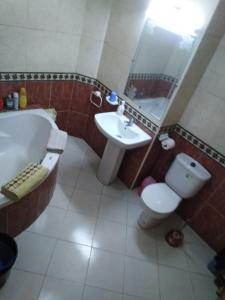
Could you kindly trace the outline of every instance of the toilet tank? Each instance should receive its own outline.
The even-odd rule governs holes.
[[[171,187],[177,194],[183,198],[189,198],[193,196],[198,193],[198,192],[211,177],[211,174],[199,163],[191,157],[184,153],[179,153],[176,157],[166,174],[165,181],[169,187]]]

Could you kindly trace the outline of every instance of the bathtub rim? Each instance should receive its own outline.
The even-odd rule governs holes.
[[[40,108],[36,109],[30,109],[14,111],[9,111],[0,113],[0,119],[4,119],[13,116],[20,114],[21,115],[34,115],[48,120],[50,124],[52,129],[58,129],[58,127],[54,121],[50,116],[44,109]],[[42,159],[41,165],[48,168],[49,170],[48,176],[44,179],[46,180],[59,161],[60,154],[47,151],[47,144],[46,146],[46,153],[44,157]],[[0,192],[0,209],[7,206],[19,201],[21,200],[19,200],[15,201],[8,198],[2,194]],[[35,188],[35,189],[39,187],[42,183]]]

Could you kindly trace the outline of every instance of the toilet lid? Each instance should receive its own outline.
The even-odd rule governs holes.
[[[169,213],[175,210],[181,200],[181,197],[177,194],[168,186],[164,183],[158,183],[156,184],[152,184],[144,188],[144,189],[141,195],[144,204],[154,211],[160,213]]]

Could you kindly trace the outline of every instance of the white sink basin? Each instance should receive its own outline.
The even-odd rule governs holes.
[[[95,122],[100,132],[110,140],[119,146],[119,148],[126,149],[131,149],[142,146],[150,142],[151,137],[147,134],[140,128],[134,124],[132,126],[128,126],[124,123],[129,119],[125,116],[120,116],[115,112],[108,112],[104,113],[95,114]]]

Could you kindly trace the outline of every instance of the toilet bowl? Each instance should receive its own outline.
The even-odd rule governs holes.
[[[175,211],[182,199],[179,195],[174,192],[166,183],[156,183],[148,186],[143,189],[141,196],[141,206],[143,210],[138,220],[138,224],[143,228],[148,228],[153,227],[160,223],[165,218]]]
[[[179,153],[176,157],[166,174],[165,179],[165,183],[155,183],[145,187],[141,194],[141,206],[143,210],[138,219],[138,224],[143,228],[150,228],[155,226],[162,222],[167,217],[174,212],[182,200],[183,199],[187,199],[193,197],[204,185],[211,177],[211,175],[207,170],[191,157],[184,153]]]

